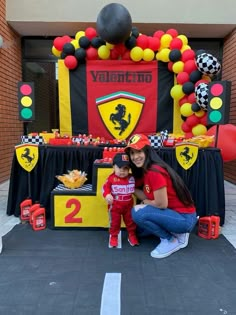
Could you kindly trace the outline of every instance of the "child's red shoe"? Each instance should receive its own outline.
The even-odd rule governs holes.
[[[131,246],[138,246],[139,244],[139,242],[135,234],[129,234],[128,238],[128,242],[129,242]]]
[[[118,236],[116,235],[110,235],[110,238],[109,243],[110,247],[117,247],[118,245]]]

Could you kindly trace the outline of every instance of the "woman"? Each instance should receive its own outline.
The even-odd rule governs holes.
[[[141,202],[141,204],[134,206],[132,210],[132,216],[138,227],[146,233],[160,237],[160,244],[151,252],[151,256],[155,258],[163,258],[168,256],[182,248],[186,247],[188,243],[189,234],[197,222],[196,210],[191,196],[189,191],[180,177],[173,169],[160,158],[150,144],[148,138],[144,135],[139,134],[131,137],[125,150],[130,159],[130,165],[136,184],[135,195]]]

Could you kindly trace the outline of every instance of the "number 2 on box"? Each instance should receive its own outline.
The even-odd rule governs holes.
[[[66,208],[72,208],[74,205],[74,208],[69,214],[65,216],[65,223],[82,223],[82,218],[75,218],[75,217],[79,212],[81,208],[81,203],[76,199],[69,199],[66,203]]]

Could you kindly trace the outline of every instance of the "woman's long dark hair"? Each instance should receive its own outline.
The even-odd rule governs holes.
[[[170,177],[174,188],[179,199],[184,205],[189,206],[193,206],[194,204],[190,192],[180,176],[176,173],[176,171],[165,162],[163,161],[152,147],[147,145],[142,149],[145,154],[146,158],[143,167],[139,168],[136,167],[134,163],[133,164],[130,158],[130,161],[130,165],[132,173],[135,178],[142,178],[145,172],[149,171],[147,170],[152,170],[158,172],[162,172],[152,166],[157,165],[161,167],[166,170]],[[130,150],[129,148],[126,152],[128,155],[130,157]],[[163,175],[166,176],[165,172]]]

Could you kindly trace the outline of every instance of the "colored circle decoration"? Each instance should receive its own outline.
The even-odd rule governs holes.
[[[23,84],[20,88],[20,92],[24,95],[30,95],[32,93],[32,89],[30,85],[26,84]]]

